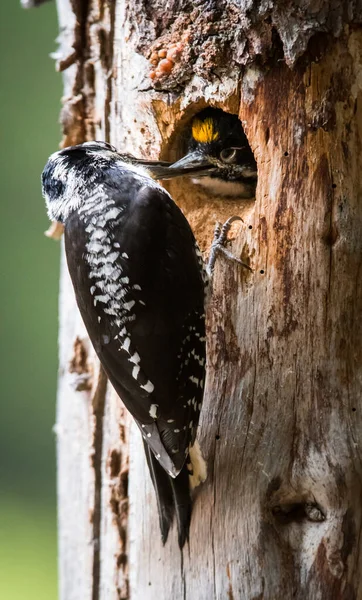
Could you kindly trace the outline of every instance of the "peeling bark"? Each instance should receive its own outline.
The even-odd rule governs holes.
[[[161,545],[154,494],[144,459],[140,437],[115,393],[106,389],[76,309],[65,265],[62,271],[60,380],[57,422],[61,600],[155,599],[176,600],[312,598],[316,600],[362,599],[361,499],[362,366],[361,315],[362,185],[360,175],[362,147],[362,2],[329,0],[309,1],[221,2],[155,1],[57,0],[62,40],[57,63],[64,71],[63,146],[90,139],[107,139],[121,150],[143,157],[179,158],[184,128],[191,116],[209,104],[240,115],[258,164],[259,180],[255,201],[239,201],[207,196],[191,183],[173,181],[168,187],[190,221],[202,249],[208,250],[215,221],[239,214],[245,225],[233,228],[233,251],[242,258],[250,257],[253,274],[221,260],[217,263],[208,318],[208,377],[198,439],[208,463],[208,480],[196,493],[189,546],[181,557],[174,530],[165,548]]]

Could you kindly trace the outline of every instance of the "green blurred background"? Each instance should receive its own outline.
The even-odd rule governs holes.
[[[0,186],[2,215],[0,240],[1,280],[1,343],[0,464],[0,600],[52,600],[57,598],[56,553],[55,441],[52,429],[55,419],[56,380],[57,372],[57,306],[59,263],[59,244],[42,235],[48,224],[40,189],[40,174],[49,154],[58,148],[60,133],[58,122],[61,92],[61,76],[55,73],[54,61],[49,58],[49,53],[54,50],[57,33],[56,9],[54,1],[27,12],[20,7],[20,0],[0,0],[0,109],[1,163]]]

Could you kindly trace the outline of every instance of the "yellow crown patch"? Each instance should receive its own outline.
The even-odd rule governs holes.
[[[202,143],[210,143],[215,140],[219,137],[219,133],[214,129],[214,122],[212,118],[207,118],[202,121],[196,118],[193,122],[192,127],[192,135],[195,141]]]

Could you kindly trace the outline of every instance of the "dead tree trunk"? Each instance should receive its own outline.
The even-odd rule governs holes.
[[[179,553],[174,532],[164,549],[161,544],[154,495],[145,464],[139,432],[128,421],[120,400],[110,390],[98,369],[78,315],[65,266],[62,270],[60,353],[61,363],[57,429],[61,600],[151,600],[270,599],[291,598],[321,600],[362,598],[361,487],[362,381],[362,176],[362,6],[360,0],[238,2],[135,0],[57,0],[61,31],[58,67],[64,71],[63,145],[101,138],[136,156],[179,158],[183,128],[191,116],[208,104],[239,114],[258,163],[259,181],[255,201],[238,201],[206,196],[190,183],[173,183],[169,190],[185,212],[204,251],[209,247],[214,222],[238,213],[246,225],[237,233],[232,251],[251,258],[252,274],[220,259],[216,269],[212,301],[208,313],[208,380],[198,439],[208,463],[208,478],[195,499],[189,548]],[[158,61],[170,49],[172,60]]]

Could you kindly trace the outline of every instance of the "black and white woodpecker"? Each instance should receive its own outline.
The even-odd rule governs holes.
[[[206,108],[195,116],[191,121],[186,134],[186,155],[172,165],[170,169],[200,169],[200,173],[195,174],[194,183],[206,188],[209,194],[232,197],[249,198],[254,198],[257,181],[257,165],[240,121],[237,116],[214,108]]]
[[[162,538],[164,544],[175,515],[177,520],[179,544],[182,548],[188,536],[191,511],[189,477],[187,465],[190,446],[194,444],[203,395],[205,374],[205,315],[204,302],[207,277],[201,255],[188,222],[168,193],[150,175],[169,178],[185,172],[185,168],[168,173],[165,164],[137,160],[119,153],[111,145],[101,142],[87,142],[77,146],[66,148],[51,155],[42,173],[42,186],[49,217],[64,224],[66,257],[79,309],[94,348],[111,383],[134,418],[142,434],[147,461],[156,493]]]

